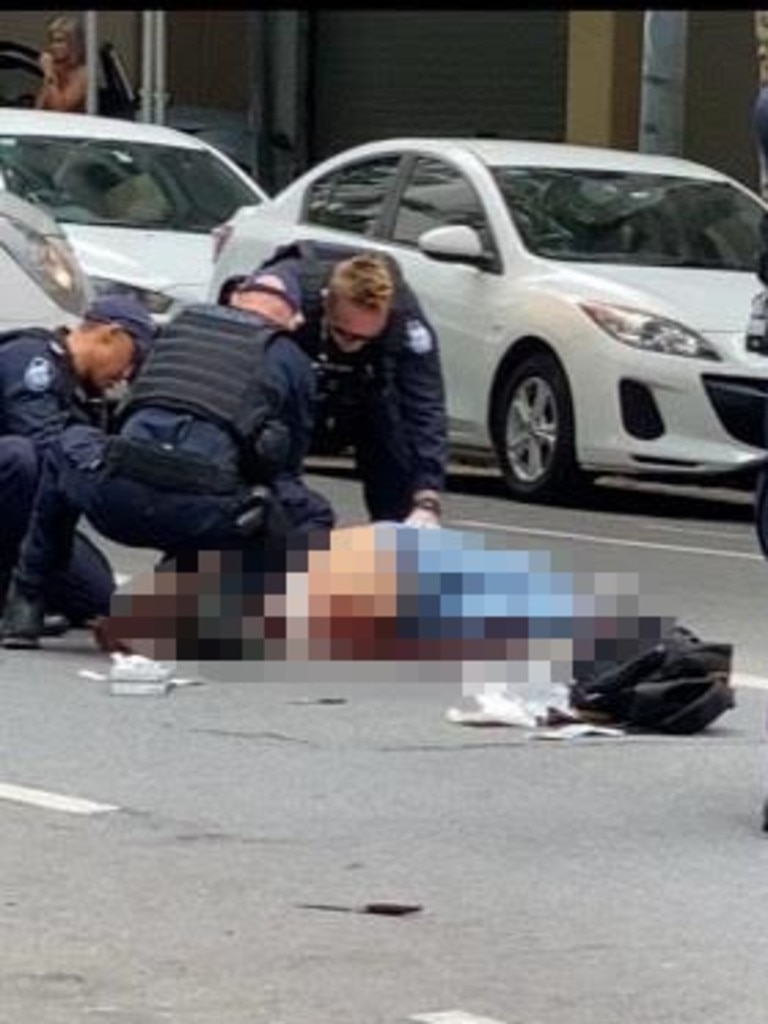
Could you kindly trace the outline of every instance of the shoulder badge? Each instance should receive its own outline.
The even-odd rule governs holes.
[[[42,356],[37,356],[30,361],[24,373],[24,383],[28,391],[35,392],[44,392],[49,389],[54,379],[54,370],[52,365],[48,359]]]
[[[430,351],[433,347],[433,340],[431,332],[428,328],[422,321],[415,319],[407,320],[406,328],[407,344],[409,349],[416,354],[424,354]]]

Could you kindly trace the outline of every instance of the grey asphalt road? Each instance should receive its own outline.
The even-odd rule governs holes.
[[[0,1022],[6,1024],[401,1024],[689,1024],[762,1024],[765,1017],[768,922],[768,841],[758,827],[765,786],[764,691],[768,571],[754,543],[748,498],[724,494],[719,501],[634,488],[603,488],[590,508],[546,509],[509,503],[493,475],[457,474],[448,504],[448,525],[485,531],[489,543],[543,549],[579,568],[638,575],[640,593],[671,605],[684,623],[710,637],[736,643],[739,705],[706,734],[688,738],[649,736],[546,743],[515,729],[470,729],[446,722],[444,711],[460,697],[455,685],[389,686],[327,680],[290,686],[214,683],[180,689],[165,698],[112,697],[103,682],[78,675],[108,667],[84,634],[70,634],[38,652],[4,652],[0,664],[4,711],[0,719],[0,938]],[[358,485],[342,471],[316,478],[351,522],[361,514]],[[309,903],[355,907],[376,900],[420,904],[422,912],[399,918],[306,908]],[[151,565],[152,554],[109,548],[119,572],[135,573]],[[345,704],[308,703],[322,696],[344,698]]]

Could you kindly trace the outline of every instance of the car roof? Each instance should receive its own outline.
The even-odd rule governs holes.
[[[677,157],[601,147],[564,143],[488,138],[460,137],[403,137],[386,139],[361,145],[336,154],[333,159],[404,150],[441,153],[447,157],[460,151],[470,153],[490,167],[511,165],[579,168],[585,170],[617,170],[721,180],[727,176],[713,168]]]
[[[18,108],[3,108],[0,112],[0,135],[31,135],[102,139],[116,141],[157,144],[195,149],[208,148],[193,137],[166,126],[84,114],[71,114],[47,111],[32,111]]]

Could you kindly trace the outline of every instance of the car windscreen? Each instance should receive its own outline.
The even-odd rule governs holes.
[[[225,221],[241,206],[258,204],[261,196],[210,151],[146,143],[55,137],[0,135],[0,169],[6,189],[47,210],[56,220],[63,223],[204,233]]]
[[[758,201],[728,182],[643,173],[527,167],[496,167],[491,170],[525,246],[536,255],[558,260],[645,266],[668,266],[752,272],[756,269],[760,245],[759,224],[765,210]]]

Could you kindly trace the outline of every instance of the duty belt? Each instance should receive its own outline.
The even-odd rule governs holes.
[[[229,472],[197,455],[161,447],[152,443],[139,442],[116,436],[109,439],[104,460],[105,471],[110,475],[119,475],[158,489],[191,494],[233,494],[242,488],[242,482],[237,474]]]

